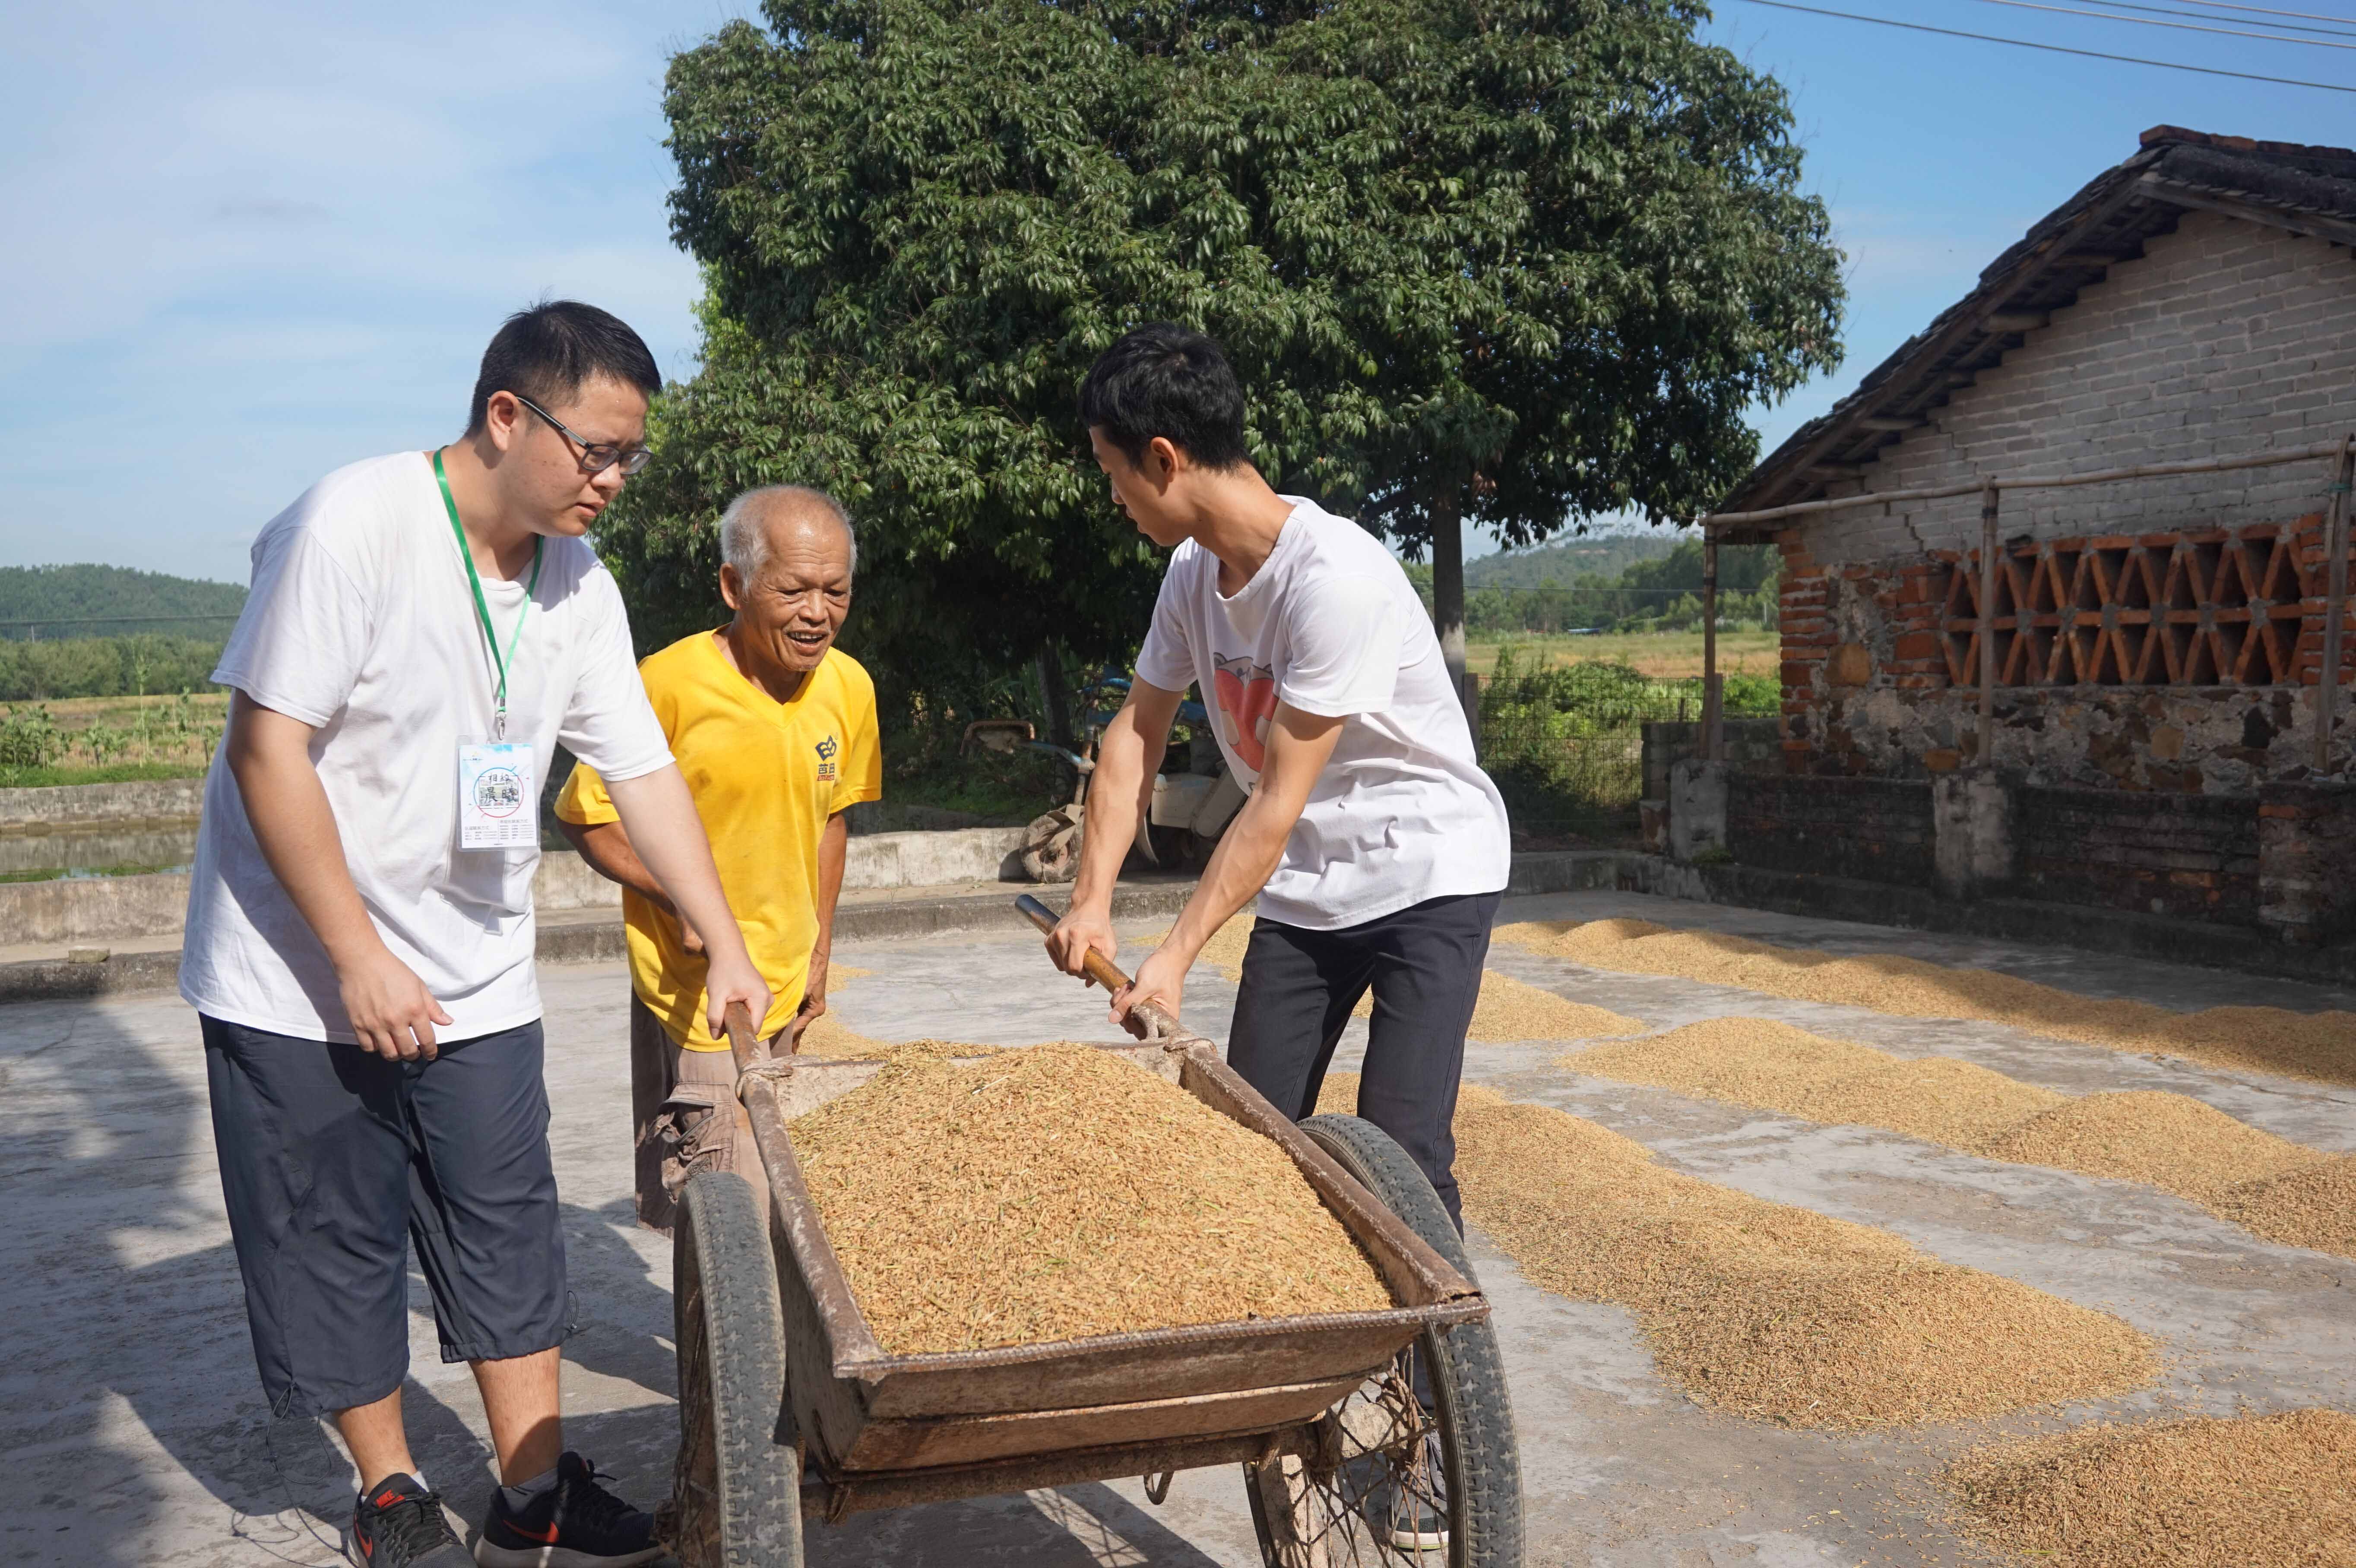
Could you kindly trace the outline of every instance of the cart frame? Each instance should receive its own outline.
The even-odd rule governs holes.
[[[787,1130],[793,1119],[869,1081],[881,1062],[771,1056],[741,1007],[730,1009],[726,1031],[739,1072],[734,1111],[760,1157],[768,1193],[769,1244],[783,1324],[784,1392],[775,1427],[777,1464],[793,1467],[802,1516],[835,1523],[852,1512],[1129,1477],[1242,1464],[1271,1562],[1313,1565],[1328,1560],[1310,1533],[1309,1473],[1420,1439],[1425,1424],[1412,1398],[1349,1401],[1424,1337],[1487,1319],[1491,1307],[1475,1284],[1222,1061],[1214,1045],[1150,1004],[1133,1008],[1127,1025],[1141,1044],[1105,1048],[1172,1082],[1214,1110],[1274,1142],[1367,1253],[1397,1304],[1388,1309],[1217,1323],[964,1352],[894,1356],[883,1349],[860,1310],[802,1175]],[[1091,980],[1114,990],[1127,977],[1093,954]],[[1049,912],[1028,898],[1020,901],[1034,922]]]

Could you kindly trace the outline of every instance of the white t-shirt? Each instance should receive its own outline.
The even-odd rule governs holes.
[[[1319,778],[1258,905],[1262,918],[1317,931],[1352,927],[1440,896],[1499,891],[1510,878],[1510,841],[1505,805],[1477,763],[1463,709],[1450,684],[1436,635],[1405,571],[1372,535],[1304,499],[1286,497],[1294,507],[1262,569],[1231,599],[1218,592],[1219,560],[1192,539],[1180,543],[1171,560],[1136,669],[1140,679],[1170,690],[1198,684],[1229,769],[1246,789],[1257,787],[1270,721],[1280,700],[1309,714],[1345,719],[1330,763]]]
[[[495,670],[429,456],[413,451],[355,464],[329,475],[264,527],[252,548],[252,593],[211,679],[317,729],[309,749],[339,829],[347,866],[379,933],[455,1020],[436,1032],[453,1041],[519,1026],[539,1018],[531,886],[539,848],[460,849],[457,846],[457,747],[492,739]],[[508,740],[531,747],[543,783],[558,741],[609,780],[647,775],[672,761],[636,669],[625,611],[615,583],[584,539],[548,538],[529,608],[523,581],[483,581],[485,599],[502,642],[526,616],[509,672]],[[328,955],[262,858],[226,760],[217,754],[208,776],[179,972],[181,996],[202,1013],[250,1027],[314,1040],[354,1040]]]

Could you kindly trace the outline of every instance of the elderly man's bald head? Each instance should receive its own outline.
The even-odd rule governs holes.
[[[723,560],[734,569],[740,581],[749,584],[757,579],[776,549],[787,548],[787,541],[816,534],[831,543],[838,536],[851,571],[856,571],[856,539],[844,508],[822,491],[800,485],[774,485],[746,491],[733,500],[721,519],[720,535]]]

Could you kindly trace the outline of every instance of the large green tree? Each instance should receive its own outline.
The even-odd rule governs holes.
[[[1804,194],[1781,87],[1693,36],[1704,9],[1685,0],[1349,0],[1106,5],[1093,0],[772,0],[766,30],[739,22],[672,61],[666,97],[680,170],[674,231],[707,270],[705,367],[659,410],[659,461],[626,496],[602,537],[651,630],[669,631],[709,613],[712,517],[737,487],[789,477],[832,487],[862,524],[862,644],[888,684],[1018,659],[1054,640],[1092,657],[1134,644],[1158,567],[1110,506],[1072,408],[1091,358],[1133,324],[1173,319],[1220,337],[1247,384],[1253,455],[1278,486],[1307,493],[1434,561],[1438,620],[1461,651],[1462,526],[1469,520],[1518,544],[1601,512],[1686,520],[1705,510],[1755,459],[1744,412],[1837,361],[1841,284],[1823,206]]]

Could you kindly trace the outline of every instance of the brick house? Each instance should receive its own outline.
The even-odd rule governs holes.
[[[2331,492],[2356,412],[2356,151],[2255,142],[2160,127],[1997,258],[1968,293],[1761,464],[1710,523],[1719,542],[1779,544],[1783,554],[1782,778],[1750,771],[1729,779],[1723,846],[1745,867],[1940,888],[1948,897],[2020,897],[2248,927],[2293,943],[2331,942],[2354,923],[2355,861],[2343,864],[2341,778],[2356,735],[2346,673],[2318,767]],[[2152,464],[2179,472],[2090,484],[2045,482]],[[2341,670],[2356,673],[2356,635],[2341,646]]]

